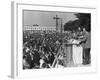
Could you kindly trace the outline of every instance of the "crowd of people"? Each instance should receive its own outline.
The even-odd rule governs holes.
[[[67,44],[70,39],[78,39],[82,40],[80,42],[80,44],[86,43],[86,39],[88,38],[84,37],[86,38],[81,37],[85,35],[84,32],[78,31],[74,32],[70,31],[62,33],[60,32],[54,32],[50,31],[52,32],[48,31],[50,32],[42,31],[43,32],[35,31],[26,31],[24,32],[23,33],[23,69],[33,69],[48,68],[53,68],[59,65],[59,66],[64,67],[66,67],[66,64],[65,59],[67,55],[66,54],[64,50],[65,46],[63,45]],[[86,56],[88,55],[83,55]],[[86,53],[86,50],[85,51]],[[86,64],[86,61],[85,62]]]

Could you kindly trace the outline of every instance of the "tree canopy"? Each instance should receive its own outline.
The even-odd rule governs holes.
[[[65,32],[67,30],[73,31],[71,30],[78,30],[79,26],[82,30],[82,28],[86,28],[86,30],[90,32],[91,30],[91,14],[89,13],[78,13],[74,15],[79,19],[72,21],[70,21],[64,24],[64,28]]]

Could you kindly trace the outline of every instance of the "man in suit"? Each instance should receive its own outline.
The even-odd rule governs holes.
[[[89,64],[90,64],[90,60],[91,54],[90,56],[91,43],[91,34],[90,36],[91,33],[86,31],[85,27],[84,29],[83,27],[83,33],[84,39],[82,40],[83,44],[82,42],[83,50],[83,63],[84,65]]]

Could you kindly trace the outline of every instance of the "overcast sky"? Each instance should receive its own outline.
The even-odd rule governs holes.
[[[69,21],[72,20],[76,20],[77,19],[75,15],[74,14],[76,13],[72,13],[66,12],[67,13],[61,12],[54,12],[40,11],[24,11],[24,25],[28,25],[33,26],[31,25],[38,24],[39,26],[43,26],[50,27],[56,26],[56,23],[54,19],[53,18],[54,16],[58,15],[58,17],[63,19],[63,24],[64,24]],[[59,26],[61,22],[59,19]]]

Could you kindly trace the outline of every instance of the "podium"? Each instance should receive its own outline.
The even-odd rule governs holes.
[[[80,45],[78,40],[74,40],[70,43],[66,43],[65,45],[66,47],[65,52],[66,56],[66,60],[65,61],[66,65],[72,65],[70,66],[78,65],[82,65],[83,59],[82,55],[83,57],[83,47]]]
[[[74,65],[81,65],[83,60],[82,61],[82,57],[83,49],[81,45],[79,45],[73,44],[72,47],[72,55],[73,59],[72,57]]]

